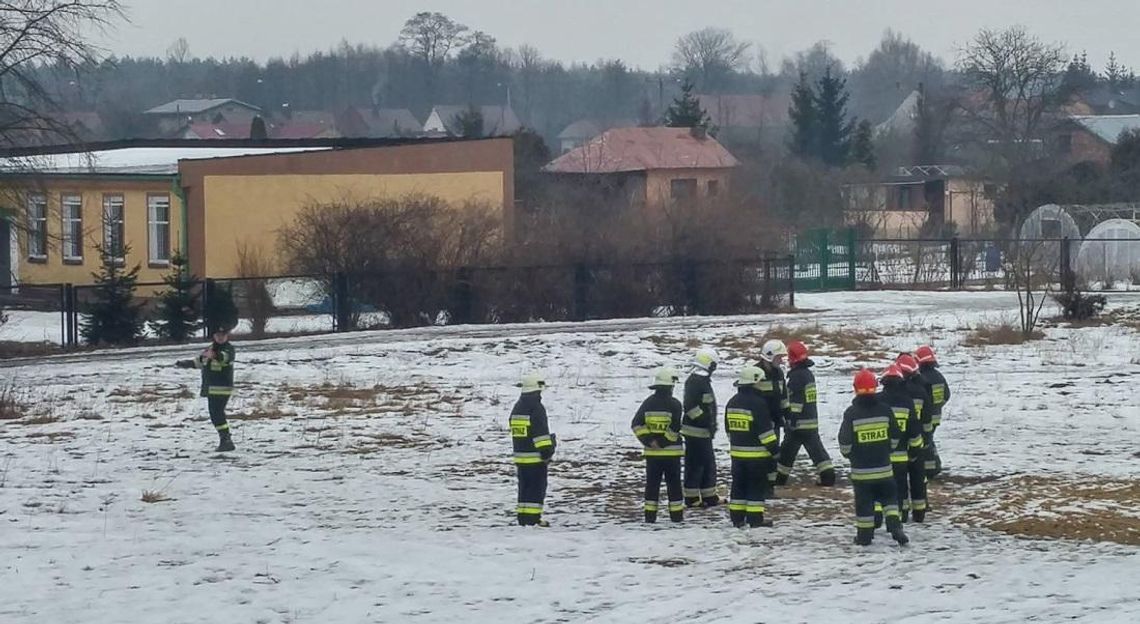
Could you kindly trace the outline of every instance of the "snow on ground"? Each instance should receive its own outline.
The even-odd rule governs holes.
[[[1136,622],[1140,617],[1137,455],[1140,415],[1133,388],[1140,374],[1140,333],[1126,327],[1050,328],[1045,340],[1018,346],[969,348],[958,346],[970,327],[1016,318],[1014,294],[861,292],[797,296],[802,312],[788,315],[418,329],[237,344],[239,394],[230,405],[239,453],[219,457],[193,372],[172,369],[169,363],[198,347],[150,349],[43,360],[5,369],[29,414],[0,424],[0,622],[637,622],[701,618],[710,622],[818,622],[840,617],[859,622]],[[691,512],[683,526],[639,524],[642,468],[628,423],[655,365],[682,365],[695,344],[715,344],[726,358],[714,382],[722,405],[731,395],[731,379],[771,330],[814,336],[824,441],[831,450],[853,369],[932,340],[955,391],[938,437],[949,477],[933,488],[932,523],[909,526],[913,545],[900,551],[882,533],[870,549],[854,547],[849,485],[829,491],[802,484],[769,505],[776,528],[748,532],[731,529],[723,510]],[[551,385],[544,397],[561,446],[551,469],[548,530],[512,527],[515,486],[506,422],[518,375],[533,365],[545,371]],[[1140,297],[1121,293],[1111,297],[1113,307],[1135,308]],[[727,470],[726,442],[719,438],[720,466]],[[807,465],[801,462],[796,481],[808,483]],[[144,490],[167,500],[142,502]]]

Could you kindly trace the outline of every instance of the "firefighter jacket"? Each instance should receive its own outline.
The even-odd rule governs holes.
[[[838,441],[841,453],[850,460],[851,468],[851,482],[856,483],[893,479],[891,460],[893,450],[897,448],[902,437],[891,407],[876,395],[856,396],[845,412],[838,436]]]
[[[940,425],[943,407],[951,399],[951,392],[948,383],[935,364],[926,363],[920,366],[920,374],[929,389],[928,406],[930,424],[935,428]]]
[[[790,369],[787,378],[788,409],[786,426],[794,430],[818,430],[817,392],[814,375],[810,369],[814,364],[810,359],[799,362]]]
[[[542,402],[540,391],[522,394],[512,409],[509,421],[512,441],[514,464],[539,464],[549,461],[556,449],[556,438],[549,430],[547,414]]]
[[[709,375],[695,372],[688,377],[685,383],[683,404],[684,412],[681,430],[683,436],[695,438],[713,438],[717,429],[717,407],[716,400]]]
[[[681,458],[684,454],[684,447],[680,437],[682,417],[682,404],[672,396],[672,389],[656,389],[654,393],[644,400],[632,420],[631,429],[644,448],[643,456],[647,458],[652,457]]]
[[[897,425],[901,434],[899,444],[892,450],[891,461],[895,464],[904,464],[909,461],[917,460],[924,445],[924,440],[922,424],[915,409],[915,404],[904,380],[889,377],[882,380],[882,391],[879,396],[881,400],[891,408]]]
[[[195,367],[201,369],[201,387],[200,396],[205,397],[227,397],[232,395],[234,376],[233,365],[235,354],[234,346],[229,341],[223,344],[212,343],[209,348],[214,353],[213,357],[207,357],[204,353],[193,360]]]
[[[785,415],[789,407],[789,401],[784,373],[781,368],[761,360],[758,365],[763,369],[767,378],[758,384],[760,394],[768,404],[769,416],[776,427],[785,427]]]
[[[926,384],[924,379],[920,373],[915,373],[905,378],[905,385],[912,398],[920,421],[926,444],[930,445],[930,437],[933,433],[933,426],[930,419],[931,418],[930,411],[927,407],[930,403],[930,389]]]
[[[727,402],[725,416],[725,427],[730,443],[730,455],[733,460],[769,460],[775,457],[778,451],[775,427],[770,415],[769,401],[764,398],[759,390],[750,386],[739,386],[736,394]]]

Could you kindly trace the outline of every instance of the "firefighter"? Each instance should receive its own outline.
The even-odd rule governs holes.
[[[896,359],[896,363],[903,375],[906,389],[912,398],[924,438],[924,446],[930,442],[930,434],[932,430],[929,411],[927,407],[929,403],[929,390],[919,371],[919,365],[914,356],[908,353],[902,353]],[[930,508],[929,501],[916,502],[912,499],[911,515],[916,522],[923,522]],[[924,481],[929,481],[923,474]],[[924,469],[924,464],[919,466]]]
[[[679,382],[679,376],[673,368],[663,367],[656,370],[650,388],[654,393],[644,400],[632,420],[631,427],[635,435],[644,447],[643,455],[646,461],[646,472],[644,513],[645,523],[656,523],[661,481],[666,481],[669,515],[673,522],[683,522],[684,508],[681,479],[681,460],[685,452],[681,437],[682,405],[673,395],[674,386]]]
[[[235,348],[230,341],[230,329],[220,325],[211,329],[212,343],[194,359],[177,361],[176,365],[181,368],[197,368],[201,370],[201,383],[200,396],[206,398],[210,418],[219,436],[219,443],[215,452],[227,452],[236,450],[225,412],[227,404],[233,392]]]
[[[716,466],[713,443],[717,427],[717,408],[715,395],[711,382],[711,376],[716,369],[718,357],[716,351],[703,347],[695,353],[690,372],[684,386],[683,407],[685,411],[682,422],[681,433],[684,437],[685,449],[684,482],[683,493],[687,507],[713,507],[719,503],[716,480]]]
[[[543,377],[535,372],[523,376],[519,385],[521,393],[511,412],[509,420],[513,451],[513,459],[517,470],[518,482],[517,523],[521,526],[550,526],[542,517],[547,486],[548,465],[556,449],[556,436],[550,432],[545,408],[542,403],[541,394],[546,385]]]
[[[781,340],[767,340],[762,347],[760,361],[756,364],[765,372],[765,378],[759,385],[761,394],[768,404],[770,418],[773,422],[779,445],[780,428],[786,427],[786,420],[785,416],[789,407],[789,403],[786,384],[782,366],[787,356],[787,348]],[[771,471],[768,476],[769,492],[772,493],[772,488],[776,485],[778,474],[775,462],[771,462]]]
[[[811,369],[814,364],[809,358],[807,347],[801,341],[791,341],[787,346],[789,369],[787,377],[787,390],[789,405],[785,423],[786,431],[779,455],[777,485],[786,485],[802,445],[806,449],[819,477],[818,485],[833,486],[835,482],[835,472],[829,455],[820,438],[817,408],[817,393],[815,379]]]
[[[914,401],[904,379],[904,375],[898,365],[892,364],[882,376],[882,391],[879,397],[892,409],[896,422],[902,434],[899,444],[892,452],[891,459],[899,502],[901,522],[908,523],[910,512],[913,508],[915,522],[923,522],[926,508],[926,482],[922,464],[924,437],[921,422],[916,411]]]
[[[938,369],[938,364],[934,350],[929,346],[919,346],[915,353],[916,359],[919,364],[919,372],[930,391],[928,398],[929,423],[930,427],[925,445],[924,468],[926,474],[929,479],[935,479],[942,471],[942,462],[934,438],[936,432],[941,422],[942,410],[951,397],[951,391],[946,379]]]
[[[735,384],[737,392],[726,405],[725,427],[730,443],[731,471],[731,488],[729,505],[730,519],[735,527],[740,528],[746,524],[750,527],[772,526],[771,521],[765,519],[765,498],[769,487],[768,474],[773,470],[774,458],[778,448],[778,443],[774,424],[770,416],[769,403],[761,394],[761,386],[766,379],[764,370],[759,367],[749,366],[742,369]]]
[[[854,375],[855,398],[844,414],[838,437],[841,453],[850,460],[851,468],[850,478],[854,489],[857,533],[854,543],[868,546],[873,540],[875,528],[874,514],[876,503],[880,504],[886,517],[887,530],[899,545],[905,545],[909,541],[903,530],[898,508],[891,459],[891,453],[902,437],[891,408],[876,395],[878,381],[871,371],[864,369]]]

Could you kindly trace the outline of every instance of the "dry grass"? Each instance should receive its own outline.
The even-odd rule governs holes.
[[[759,332],[753,335],[724,337],[714,342],[714,346],[723,351],[741,357],[757,359],[764,341],[776,339],[786,342],[796,339],[806,344],[814,355],[849,358],[856,362],[876,362],[891,358],[880,346],[881,334],[863,329],[824,327],[818,324],[794,326],[778,324],[772,326],[765,332]]]
[[[165,494],[160,491],[144,490],[141,496],[141,501],[145,503],[156,503],[171,500]]]
[[[173,399],[190,399],[195,398],[197,394],[185,386],[174,389],[167,387],[152,385],[144,385],[136,390],[120,387],[111,391],[108,395],[113,401],[120,403],[148,404],[163,403]]]
[[[28,426],[37,425],[43,425],[58,422],[62,420],[58,415],[52,414],[44,414],[36,416],[30,417],[12,422],[13,425],[24,425]]]
[[[24,389],[17,386],[14,379],[9,378],[3,385],[0,385],[0,420],[13,420],[22,418],[25,414],[26,400],[26,393]]]
[[[1001,345],[1019,345],[1027,342],[1044,338],[1044,333],[1035,329],[1027,336],[1018,328],[1009,323],[989,325],[981,325],[977,327],[962,341],[962,345],[968,347],[994,346]]]
[[[241,421],[270,420],[276,420],[295,417],[296,414],[284,411],[276,406],[270,406],[260,405],[247,412],[227,414],[227,419]]]

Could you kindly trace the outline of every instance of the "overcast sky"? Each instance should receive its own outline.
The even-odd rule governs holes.
[[[709,25],[729,28],[741,39],[762,45],[775,68],[782,57],[826,39],[840,58],[849,63],[871,51],[886,28],[897,29],[942,58],[952,60],[955,50],[980,28],[1022,24],[1043,38],[1065,43],[1070,51],[1087,50],[1093,67],[1099,70],[1112,49],[1125,64],[1140,68],[1140,0],[959,0],[935,2],[908,0],[436,0],[126,0],[131,20],[104,41],[104,46],[118,55],[162,55],[179,35],[188,39],[192,53],[199,56],[248,56],[259,60],[329,48],[342,41],[387,45],[396,40],[403,22],[417,11],[439,11],[473,28],[488,32],[505,47],[533,43],[545,56],[569,62],[618,57],[642,69],[655,69],[667,62],[677,36]]]

